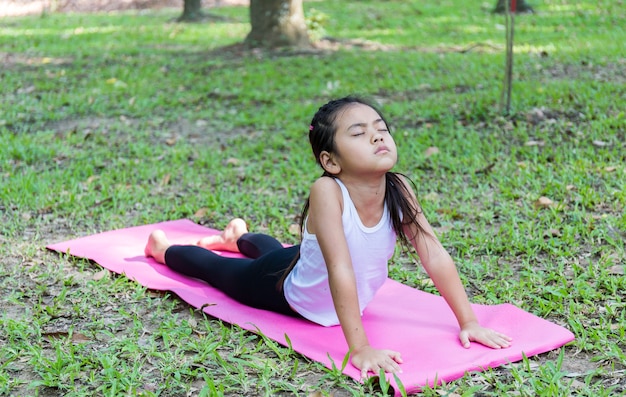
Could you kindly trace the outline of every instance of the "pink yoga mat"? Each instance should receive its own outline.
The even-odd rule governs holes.
[[[398,350],[403,356],[402,373],[397,376],[408,393],[415,392],[424,386],[457,379],[470,371],[478,371],[521,360],[524,355],[528,357],[557,348],[573,340],[575,336],[567,329],[522,310],[510,304],[490,305],[472,305],[482,325],[494,328],[513,337],[513,345],[506,349],[491,349],[475,343],[468,349],[463,348],[458,339],[458,324],[442,297],[414,289],[389,279],[364,312],[363,322],[371,344],[375,347]],[[195,308],[202,308],[207,314],[254,332],[259,332],[287,347],[287,336],[294,350],[329,367],[341,368],[347,349],[341,327],[323,327],[311,322],[241,305],[202,281],[180,275],[144,256],[144,246],[151,231],[158,228],[164,230],[172,242],[185,244],[219,232],[196,224],[188,220],[178,220],[111,231],[50,245],[48,249],[92,260],[109,270],[124,275],[150,289],[171,291]],[[343,372],[358,381],[361,373],[349,364]],[[395,380],[391,376],[389,380],[399,394]]]

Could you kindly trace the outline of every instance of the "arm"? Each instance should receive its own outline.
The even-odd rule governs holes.
[[[417,253],[423,266],[433,281],[435,286],[451,308],[459,324],[461,330],[459,336],[461,343],[466,348],[470,347],[470,341],[474,341],[493,348],[509,347],[511,341],[510,337],[480,325],[472,308],[452,258],[439,241],[424,215],[420,212],[417,218],[420,225],[427,235],[419,234],[416,225],[405,225],[405,234],[411,238],[411,242]],[[409,184],[405,181],[407,188],[411,195],[410,199],[417,205],[417,200]]]
[[[356,282],[349,251],[343,230],[342,217],[342,199],[340,187],[331,178],[321,178],[311,187],[309,214],[307,226],[308,231],[316,235],[318,241],[325,260],[329,276],[329,283],[336,312],[351,353],[351,360],[353,365],[361,370],[361,375],[364,379],[369,371],[377,373],[381,368],[388,372],[399,372],[399,364],[401,360],[399,353],[386,350],[374,350],[370,345],[362,324],[356,287]]]

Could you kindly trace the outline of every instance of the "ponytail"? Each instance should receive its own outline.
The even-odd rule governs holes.
[[[412,195],[405,181],[406,179],[415,190],[415,185],[413,181],[404,174],[392,172],[386,172],[386,179],[385,203],[389,211],[393,228],[403,248],[410,249],[411,245],[411,240],[420,235],[424,235],[428,234],[423,227],[419,224],[418,217],[422,211],[417,202],[411,199]],[[407,236],[405,232],[405,226],[415,224],[417,230],[416,235],[411,236]]]

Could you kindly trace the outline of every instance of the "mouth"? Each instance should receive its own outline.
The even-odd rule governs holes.
[[[382,154],[387,153],[389,152],[389,148],[385,146],[381,146],[376,149],[375,154]]]

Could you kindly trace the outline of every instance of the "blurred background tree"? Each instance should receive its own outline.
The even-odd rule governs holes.
[[[202,12],[201,5],[201,0],[184,0],[183,11],[182,15],[176,21],[183,22],[190,22],[202,20],[204,16]]]
[[[531,5],[526,2],[526,0],[510,0],[515,6],[511,8],[512,12],[521,13],[525,12],[530,13],[535,12]],[[495,13],[506,13],[506,4],[505,0],[498,0],[498,1],[493,11]]]
[[[281,47],[285,46],[298,47],[308,47],[312,44],[308,33],[303,8],[303,0],[250,0],[249,12],[250,18],[251,30],[245,40],[245,44],[254,47]],[[206,17],[202,11],[202,0],[184,0],[183,13],[176,21],[183,22],[194,22],[202,20]]]
[[[312,44],[308,35],[304,14],[302,0],[250,0],[250,16],[251,30],[245,40],[246,44],[256,47],[279,47],[283,46],[302,47],[307,47]]]

